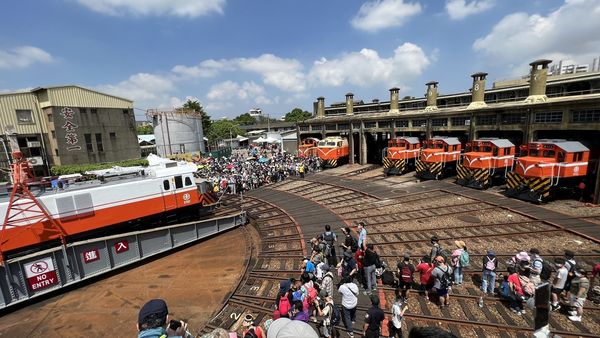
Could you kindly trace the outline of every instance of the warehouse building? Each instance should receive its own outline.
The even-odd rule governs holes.
[[[33,166],[35,174],[41,176],[49,174],[49,168],[54,165],[64,165],[108,162],[139,158],[140,153],[133,110],[133,101],[74,85],[41,87],[25,92],[4,93],[0,95],[0,168],[4,171],[8,169],[11,150],[20,149]]]

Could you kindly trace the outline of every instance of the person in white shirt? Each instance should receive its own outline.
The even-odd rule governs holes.
[[[394,338],[396,337],[401,338],[403,337],[402,332],[402,322],[403,316],[408,307],[408,304],[403,304],[401,295],[397,295],[396,300],[392,306],[392,321],[389,322],[389,337]]]
[[[358,300],[357,296],[359,291],[358,286],[354,283],[352,281],[351,277],[346,277],[342,279],[342,283],[337,291],[342,295],[342,301],[341,303],[343,311],[343,320],[347,332],[350,337],[354,337],[353,332],[353,324],[356,319],[356,309]]]

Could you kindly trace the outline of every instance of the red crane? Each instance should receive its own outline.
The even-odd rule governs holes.
[[[3,246],[12,238],[23,232],[32,232],[41,237],[47,237],[60,238],[64,248],[66,244],[66,233],[62,225],[59,220],[53,218],[37,200],[28,188],[29,184],[35,180],[30,165],[23,155],[21,151],[12,151],[13,162],[11,165],[11,170],[13,185],[5,218],[0,231],[0,264],[4,264],[4,253]],[[22,230],[8,237],[5,236],[5,228],[18,227]]]

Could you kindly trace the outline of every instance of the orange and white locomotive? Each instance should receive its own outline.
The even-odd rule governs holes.
[[[455,172],[458,161],[460,157],[462,145],[460,141],[455,137],[436,136],[423,142],[420,154],[416,161],[416,177],[422,179],[440,179],[449,175]]]
[[[322,140],[318,142],[317,149],[317,155],[322,161],[324,167],[336,167],[341,164],[348,162],[349,154],[349,150],[348,143],[347,139],[337,136],[333,136],[331,137],[327,137]]]
[[[589,155],[589,149],[579,142],[560,139],[541,139],[520,147],[520,156],[516,161],[514,169],[507,177],[507,195],[521,199],[539,203],[549,200],[562,190],[572,191],[587,174]]]
[[[466,149],[461,161],[457,167],[457,182],[459,185],[466,186],[478,189],[486,189],[492,185],[494,180],[503,180],[513,167],[515,154],[515,145],[507,139],[488,138],[482,138],[466,144]]]
[[[388,147],[383,150],[383,167],[384,175],[400,175],[405,173],[414,168],[416,159],[419,155],[420,149],[420,143],[417,137],[396,137],[388,141]]]
[[[0,203],[0,214],[4,220],[0,232],[0,253],[15,252],[51,241],[57,240],[90,238],[94,235],[106,235],[116,231],[131,231],[131,226],[141,226],[176,215],[198,215],[212,206],[215,202],[209,183],[205,181],[195,182],[196,165],[167,162],[130,172],[126,175],[107,175],[98,179],[68,184],[53,184],[53,188],[32,192],[28,189],[36,184],[27,178],[27,167],[22,168],[13,166],[18,172],[15,176],[10,199],[4,198]],[[19,160],[17,164],[26,162]]]
[[[301,156],[307,157],[308,156],[312,156],[316,155],[316,148],[318,144],[319,140],[319,139],[311,137],[309,137],[302,140],[301,143],[298,148],[298,155]]]

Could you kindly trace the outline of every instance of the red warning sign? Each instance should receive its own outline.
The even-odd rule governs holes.
[[[118,242],[117,242],[114,244],[115,250],[117,254],[125,252],[129,250],[129,245],[127,240],[123,240]]]
[[[90,250],[83,252],[83,259],[86,264],[100,259],[99,250],[97,249],[90,249]]]
[[[54,265],[52,259],[48,257],[43,259],[28,263],[25,264],[24,267],[28,285],[31,291],[36,291],[58,284],[58,280]]]

